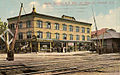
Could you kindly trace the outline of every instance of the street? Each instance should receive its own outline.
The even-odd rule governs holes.
[[[7,61],[6,58],[6,54],[0,54],[0,75],[33,75],[120,75],[120,55],[119,53],[105,54],[99,55],[95,53],[93,53],[86,51],[81,51],[81,52],[63,53],[37,53],[19,54],[15,54],[15,60],[13,61]]]

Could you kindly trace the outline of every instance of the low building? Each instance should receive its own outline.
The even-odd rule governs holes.
[[[106,32],[108,29],[109,28],[103,28],[101,29],[96,31],[92,31],[91,34],[91,38],[93,38],[97,36],[95,35],[99,36]],[[96,35],[96,33],[97,33],[97,34]]]
[[[102,49],[103,48],[102,52],[105,53],[116,52],[120,52],[120,33],[115,31],[114,29],[108,29],[105,31],[97,37],[92,38],[93,41],[98,41],[101,45]],[[100,32],[99,31],[99,33],[100,33]]]
[[[36,51],[36,50],[40,52],[43,51],[56,51],[58,47],[63,48],[65,47],[68,51],[68,49],[71,45],[74,48],[73,51],[79,49],[80,43],[85,42],[89,42],[89,41],[91,38],[91,25],[93,24],[82,22],[76,21],[74,17],[71,17],[63,15],[62,18],[46,15],[37,13],[35,10],[35,8],[33,8],[33,11],[31,13],[27,14],[21,16],[21,20],[20,20],[18,32],[17,41],[16,40],[17,47],[23,46],[24,45],[29,46],[32,51]],[[10,18],[6,19],[8,20],[9,27],[14,33],[15,29],[15,25],[17,22],[18,16]],[[57,50],[60,51],[60,49]],[[27,44],[29,45],[26,45]]]

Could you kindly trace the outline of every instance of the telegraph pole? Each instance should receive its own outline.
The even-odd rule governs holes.
[[[18,20],[16,24],[15,35],[14,35],[13,41],[12,40],[11,49],[7,51],[7,59],[8,61],[14,61],[14,46],[15,46],[15,41],[16,41],[17,33],[18,33],[18,26],[20,21],[20,18],[21,18],[22,7],[23,8],[23,3],[21,3],[20,12],[19,12]],[[8,46],[8,47],[10,47]],[[8,49],[9,49],[9,48]]]
[[[95,15],[92,7],[93,18],[95,26],[96,32],[96,34],[95,32],[98,42],[96,40],[97,47],[96,51],[97,50],[100,55],[102,50],[101,49],[101,45],[99,44],[101,44],[99,39],[98,38],[98,30],[96,22]]]

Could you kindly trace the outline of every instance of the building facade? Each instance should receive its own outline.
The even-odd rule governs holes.
[[[103,32],[104,31],[98,30],[102,32],[98,32],[101,33],[98,37],[95,37],[91,39],[95,42],[99,42],[100,45],[102,49],[101,52],[103,53],[107,53],[120,52],[120,33],[115,31],[114,29],[108,29],[107,27],[107,30],[106,30]]]
[[[88,42],[90,40],[91,36],[91,25],[93,24],[82,22],[76,21],[74,17],[71,17],[63,15],[61,18],[57,17],[50,16],[37,13],[36,12],[34,7],[33,10],[31,13],[24,15],[21,16],[21,19],[18,28],[19,28],[18,31],[17,41],[16,41],[19,46],[22,46],[22,42],[28,42],[27,43],[29,47],[30,47],[32,51],[54,51],[52,50],[59,47],[61,48],[65,47],[66,49],[67,50],[69,46],[73,46],[75,48],[72,50],[77,50],[76,45],[81,43],[82,42]],[[18,17],[11,17],[13,18],[8,18],[9,29],[10,28],[14,33],[15,27],[15,25],[17,22]],[[26,43],[24,43],[25,46]]]

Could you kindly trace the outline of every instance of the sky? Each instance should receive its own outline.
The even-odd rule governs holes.
[[[96,22],[98,29],[105,28],[112,28],[119,32],[120,32],[120,0],[0,0],[0,19],[1,17],[2,21],[7,22],[7,18],[13,17],[18,15],[20,8],[20,3],[21,1],[24,5],[24,7],[25,11],[22,11],[22,14],[29,13],[32,11],[33,4],[35,7],[37,12],[41,14],[51,15],[52,16],[61,17],[63,15],[72,16],[70,17],[75,17],[76,20],[81,22],[85,22],[92,23],[92,31],[95,30],[95,26],[93,21],[93,17],[92,8],[93,8],[95,14]]]

